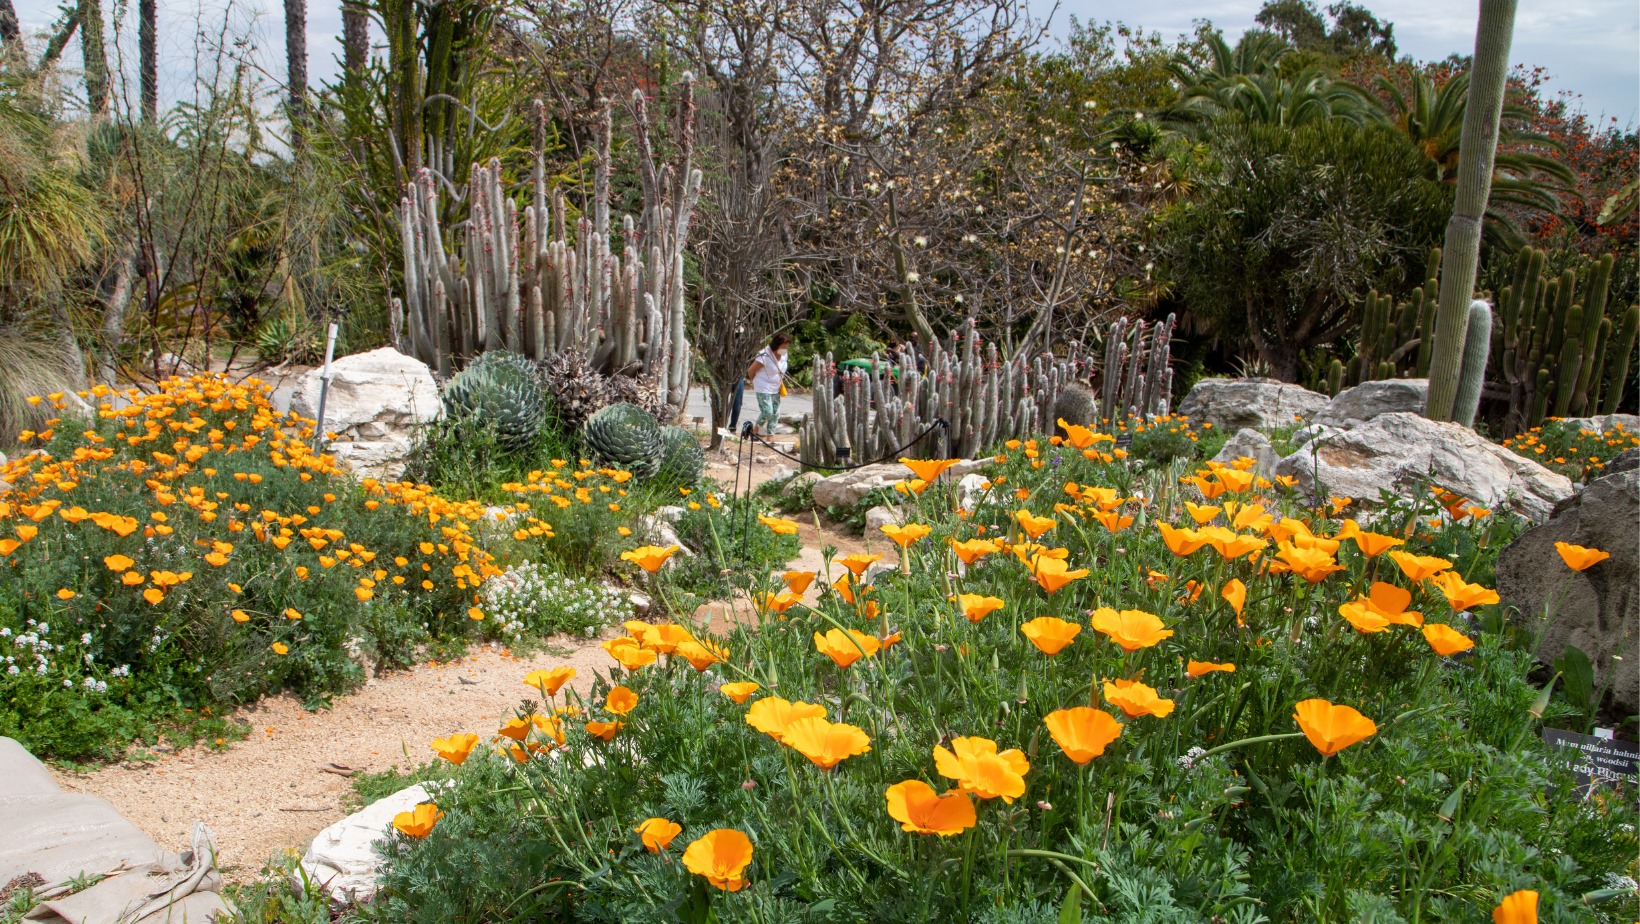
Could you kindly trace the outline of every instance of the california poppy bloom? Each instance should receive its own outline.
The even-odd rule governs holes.
[[[600,647],[627,670],[635,672],[643,667],[654,663],[659,658],[655,651],[642,648],[637,640],[629,637],[620,637],[602,642]]]
[[[800,525],[794,520],[759,514],[758,521],[778,535],[796,535]]]
[[[1123,610],[1119,612],[1109,607],[1099,607],[1093,613],[1090,621],[1093,629],[1106,636],[1125,651],[1130,653],[1139,649],[1151,647],[1172,636],[1175,631],[1165,628],[1160,618],[1147,612],[1136,610]]]
[[[638,702],[638,695],[628,687],[621,685],[613,688],[607,693],[604,707],[606,711],[616,715],[625,715],[635,708]]]
[[[835,560],[838,564],[845,568],[856,578],[860,578],[871,565],[881,560],[882,556],[875,554],[855,553]]]
[[[777,593],[764,593],[756,595],[754,599],[759,609],[766,613],[782,614],[802,600],[801,596],[788,590]]]
[[[1480,605],[1500,603],[1500,598],[1496,591],[1477,584],[1466,583],[1455,571],[1446,571],[1435,576],[1430,581],[1444,596],[1454,611],[1464,611]]]
[[[1375,734],[1378,728],[1373,721],[1347,705],[1335,705],[1326,700],[1317,698],[1299,702],[1295,707],[1294,719],[1314,747],[1324,756],[1328,757]]]
[[[588,734],[607,742],[612,740],[619,731],[624,728],[624,722],[616,721],[609,722],[597,721],[590,721],[584,726]]]
[[[753,846],[745,834],[735,829],[715,829],[688,845],[682,857],[683,864],[689,872],[705,877],[710,884],[725,891],[738,891],[746,885],[744,871],[753,859]]]
[[[1287,565],[1288,569],[1313,584],[1321,581],[1331,574],[1345,568],[1334,559],[1331,553],[1318,548],[1302,548],[1290,543],[1282,543],[1276,556]],[[1295,541],[1303,541],[1308,537],[1294,536]]]
[[[783,574],[784,582],[791,593],[800,595],[804,593],[818,574],[813,571],[788,571]]]
[[[1029,771],[1029,762],[1021,751],[1014,749],[998,752],[996,742],[978,737],[958,737],[951,740],[951,750],[938,745],[932,749],[936,768],[941,775],[956,781],[961,790],[985,799],[1000,798],[1008,804],[1023,794],[1026,787],[1023,775]]]
[[[931,532],[931,528],[923,524],[914,523],[901,526],[890,524],[883,525],[880,530],[897,545],[903,549],[925,537]]]
[[[622,560],[633,562],[649,573],[656,573],[680,548],[675,545],[663,548],[651,545],[622,552],[620,556]]]
[[[1208,543],[1208,538],[1194,529],[1181,529],[1164,522],[1158,522],[1157,526],[1169,551],[1179,557],[1186,557],[1197,551]]]
[[[1564,542],[1556,542],[1555,547],[1565,563],[1573,570],[1581,572],[1610,557],[1609,553],[1597,549],[1585,547]]]
[[[957,602],[964,616],[971,622],[978,623],[987,615],[1003,608],[1005,604],[1003,600],[997,597],[966,593],[957,595]]]
[[[880,648],[881,642],[873,636],[850,629],[846,633],[842,630],[834,628],[824,634],[814,633],[814,643],[817,650],[831,658],[839,668],[847,668],[861,658],[874,656]]]
[[[951,545],[958,558],[966,565],[973,565],[980,557],[1000,551],[1000,547],[994,540],[980,539],[975,539],[962,542],[951,540]]]
[[[722,684],[719,689],[727,697],[737,705],[744,704],[747,699],[761,688],[758,683],[747,681],[743,682],[733,682]]]
[[[1187,501],[1184,504],[1186,510],[1198,526],[1206,525],[1216,518],[1223,508],[1219,506],[1200,505]]]
[[[910,470],[916,477],[928,483],[932,483],[945,471],[958,463],[959,459],[931,460],[917,460],[906,458],[900,458],[900,463]]]
[[[157,605],[165,599],[164,592],[156,588],[149,588],[144,591],[142,595],[145,601],[152,605]]]
[[[393,817],[393,827],[410,838],[420,839],[427,837],[444,813],[433,803],[421,803],[412,810],[398,813]]]
[[[780,739],[782,743],[798,751],[822,769],[829,770],[842,760],[871,751],[870,739],[862,729],[845,723],[833,723],[823,718],[811,716],[792,721],[786,726]]]
[[[695,671],[700,672],[725,659],[728,654],[727,649],[710,641],[691,640],[676,646],[675,655],[683,657]]]
[[[1493,911],[1494,924],[1537,924],[1538,919],[1537,910],[1540,894],[1531,890],[1521,890],[1506,896]]]
[[[682,832],[681,826],[667,819],[659,817],[652,817],[647,819],[633,830],[639,834],[644,847],[652,854],[668,848],[677,835]]]
[[[75,591],[67,588],[60,588],[55,595],[61,600],[66,601],[72,599],[77,595]]]
[[[1054,740],[1069,759],[1082,766],[1104,753],[1106,747],[1121,734],[1123,726],[1105,711],[1082,706],[1066,709],[1057,709],[1044,717],[1044,722]]]
[[[745,716],[746,723],[758,731],[768,735],[778,741],[782,741],[785,729],[794,721],[808,717],[824,717],[827,711],[824,706],[802,702],[791,702],[780,697],[770,696],[758,700],[748,710]]]
[[[1033,540],[1057,525],[1057,521],[1053,518],[1036,516],[1027,509],[1017,510],[1014,517],[1026,534]]]
[[[121,572],[133,567],[134,561],[130,558],[120,554],[114,554],[104,558],[105,565],[112,571]]]
[[[1233,673],[1237,670],[1235,663],[1220,663],[1204,661],[1188,660],[1187,665],[1187,676],[1192,679],[1200,677],[1212,672],[1224,672]]]
[[[1084,449],[1095,443],[1096,435],[1089,427],[1068,423],[1062,418],[1057,420],[1057,424],[1066,431],[1065,442],[1075,449]]]
[[[1368,557],[1374,557],[1392,549],[1396,546],[1404,544],[1404,540],[1397,537],[1361,530],[1357,527],[1350,536],[1355,542],[1359,550]]]
[[[531,672],[524,679],[524,685],[541,690],[545,696],[552,697],[570,680],[576,676],[577,671],[574,667],[564,666],[547,670],[539,670]]]
[[[1104,681],[1103,692],[1106,701],[1119,708],[1130,718],[1145,716],[1165,717],[1173,712],[1175,705],[1174,700],[1161,698],[1155,689],[1138,681],[1117,679]]]
[[[1092,517],[1110,532],[1115,533],[1132,525],[1134,521],[1133,516],[1122,516],[1113,511],[1096,511],[1092,513]]]
[[[1044,616],[1029,621],[1021,625],[1020,630],[1034,646],[1049,656],[1057,655],[1060,651],[1071,644],[1081,629],[1080,625],[1056,617]]]
[[[1473,648],[1474,641],[1445,624],[1430,623],[1423,626],[1422,630],[1427,642],[1438,655],[1449,656]]]
[[[912,779],[891,785],[886,790],[887,811],[891,818],[901,823],[902,830],[912,833],[952,836],[972,828],[976,823],[976,814],[972,800],[968,795],[959,791],[950,792],[942,796],[924,781]]]
[[[1031,562],[1033,576],[1046,593],[1052,594],[1072,582],[1087,577],[1091,572],[1087,569],[1070,570],[1063,559],[1039,555],[1034,557]]]
[[[456,765],[462,764],[479,742],[479,737],[474,734],[454,734],[447,737],[435,739],[430,743],[429,747],[434,750],[437,756]]]
[[[1245,584],[1238,579],[1231,579],[1221,590],[1221,597],[1230,604],[1237,616],[1240,623],[1246,600],[1247,593]]]
[[[1425,580],[1451,567],[1451,562],[1437,557],[1416,555],[1392,549],[1388,554],[1408,579],[1417,582]]]

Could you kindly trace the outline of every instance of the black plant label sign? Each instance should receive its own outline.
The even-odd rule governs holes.
[[[1558,729],[1544,728],[1543,737],[1557,759],[1565,763],[1578,777],[1579,788],[1586,796],[1597,785],[1612,786],[1635,783],[1640,777],[1640,746],[1633,742],[1578,734]]]

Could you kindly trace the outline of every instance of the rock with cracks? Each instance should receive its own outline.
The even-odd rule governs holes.
[[[344,907],[370,900],[375,895],[378,876],[384,863],[378,854],[378,846],[388,836],[395,814],[411,811],[419,804],[434,801],[424,785],[418,784],[396,792],[327,827],[315,837],[301,862],[299,874],[292,876],[297,890],[302,890],[305,878],[319,889],[325,891],[334,905]]]
[[[1553,662],[1569,644],[1582,650],[1595,665],[1597,689],[1608,682],[1618,706],[1627,713],[1640,709],[1640,529],[1640,469],[1627,467],[1621,471],[1598,478],[1577,494],[1556,506],[1549,521],[1524,533],[1499,554],[1496,585],[1503,604],[1518,608],[1520,621],[1533,630],[1542,625],[1538,657]],[[1611,556],[1581,572],[1573,571],[1557,553],[1556,541],[1603,550]]]
[[[1256,430],[1245,429],[1240,430],[1229,440],[1213,460],[1225,464],[1231,464],[1242,458],[1249,458],[1255,461],[1254,470],[1265,477],[1271,474],[1279,459],[1268,437]]]
[[[1198,381],[1177,408],[1177,412],[1197,422],[1208,422],[1217,427],[1234,431],[1246,428],[1267,430],[1292,425],[1297,418],[1307,418],[1325,407],[1329,400],[1325,395],[1294,385],[1263,378],[1232,379],[1210,378]]]
[[[1387,413],[1400,412],[1423,414],[1426,406],[1429,384],[1427,379],[1387,379],[1367,382],[1341,391],[1315,415],[1314,422],[1335,427],[1354,427]]]
[[[1573,494],[1569,479],[1489,441],[1460,424],[1433,421],[1416,414],[1394,411],[1324,440],[1314,440],[1276,465],[1275,474],[1296,477],[1298,488],[1319,498],[1346,496],[1369,506],[1379,503],[1382,490],[1409,497],[1427,483],[1440,487],[1489,509],[1513,511],[1538,522],[1547,518],[1556,503]]]
[[[882,463],[866,466],[818,480],[813,485],[812,493],[815,505],[820,508],[859,505],[873,490],[890,489],[897,483],[914,477],[904,465],[893,463]],[[955,481],[983,466],[987,460],[964,460],[945,470],[939,481]]]
[[[332,381],[326,401],[323,429],[338,435],[328,448],[357,474],[387,479],[400,477],[412,446],[415,427],[436,420],[443,414],[438,387],[427,364],[387,347],[342,358],[332,363]],[[322,383],[322,369],[313,369],[300,377],[290,398],[290,410],[304,417],[317,419]]]

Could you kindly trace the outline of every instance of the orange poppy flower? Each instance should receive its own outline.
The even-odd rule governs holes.
[[[231,611],[231,618],[236,622],[242,623],[249,621],[250,617],[243,609],[235,609]]]
[[[434,803],[422,803],[410,811],[397,813],[393,820],[393,827],[410,838],[422,839],[428,836],[444,813]]]
[[[1221,590],[1221,597],[1231,605],[1238,618],[1238,623],[1240,623],[1247,596],[1246,585],[1238,579],[1231,579]]]
[[[761,611],[767,613],[783,614],[802,599],[800,595],[787,590],[776,593],[762,593],[754,596],[754,600]]]
[[[855,578],[859,579],[871,565],[881,560],[882,556],[875,554],[855,553],[836,560],[836,563],[847,569]]]
[[[758,518],[759,522],[778,535],[796,535],[800,525],[794,520],[759,514]]]
[[[675,655],[685,658],[693,669],[700,672],[725,659],[728,655],[727,649],[710,641],[691,640],[676,646]]]
[[[476,734],[454,734],[447,737],[435,739],[430,743],[429,747],[434,750],[437,756],[456,765],[462,764],[472,752],[480,740]]]
[[[611,689],[606,696],[604,709],[612,714],[624,716],[637,706],[638,701],[638,694],[622,684]]]
[[[1206,500],[1212,500],[1225,493],[1228,487],[1226,484],[1200,475],[1196,475],[1182,480],[1186,483],[1195,485],[1200,491]]]
[[[1408,579],[1416,582],[1420,582],[1450,568],[1452,563],[1444,559],[1430,556],[1420,556],[1392,549],[1388,554]]]
[[[270,648],[278,655],[283,656],[289,653],[289,647],[280,642],[273,642]]]
[[[600,647],[627,670],[634,672],[655,662],[659,656],[656,651],[642,648],[637,640],[629,637],[621,637],[601,642]]]
[[[675,838],[682,830],[681,826],[667,819],[659,817],[652,817],[647,819],[633,830],[638,833],[644,846],[650,853],[658,853],[662,850],[667,849]]]
[[[1067,423],[1063,418],[1057,419],[1057,424],[1066,431],[1065,442],[1075,449],[1084,449],[1092,445],[1096,439],[1096,435],[1094,431],[1085,426]]]
[[[1531,890],[1520,890],[1504,898],[1492,913],[1494,924],[1537,924],[1538,920],[1537,910],[1539,899],[1539,893]]]
[[[1610,557],[1609,553],[1597,549],[1585,547],[1564,542],[1555,542],[1555,548],[1564,561],[1572,570],[1581,572]]]
[[[1455,571],[1446,571],[1435,576],[1431,581],[1447,600],[1454,611],[1464,611],[1480,605],[1500,603],[1500,597],[1496,591],[1477,584],[1466,583]]]
[[[1091,572],[1087,569],[1070,570],[1065,560],[1038,555],[1031,560],[1032,571],[1037,582],[1047,593],[1052,594],[1072,582],[1087,577]]]
[[[1331,574],[1344,569],[1330,553],[1316,548],[1301,548],[1292,544],[1284,543],[1279,546],[1277,557],[1291,572],[1300,576],[1310,583],[1318,583]],[[1305,536],[1295,536],[1295,540],[1305,540]]]
[[[1221,663],[1191,660],[1187,661],[1187,676],[1192,679],[1200,677],[1212,672],[1224,672],[1233,673],[1237,670],[1235,663]]]
[[[818,574],[813,571],[788,571],[783,574],[783,579],[789,591],[794,594],[800,595],[804,593]]]
[[[607,742],[612,741],[616,734],[624,728],[625,723],[618,721],[605,722],[601,721],[591,721],[585,724],[585,729],[588,734]]]
[[[965,793],[954,791],[941,796],[926,782],[913,779],[890,785],[886,791],[887,811],[891,818],[901,823],[902,830],[912,833],[952,836],[972,828],[977,820],[972,799]]]
[[[1474,641],[1445,624],[1431,623],[1423,626],[1422,630],[1427,642],[1438,655],[1448,656],[1474,648]]]
[[[966,593],[957,595],[957,602],[964,616],[971,622],[978,623],[987,615],[1003,608],[1005,604],[1003,600],[997,597]]]
[[[727,697],[733,702],[738,705],[744,704],[747,699],[761,688],[758,683],[746,681],[744,682],[733,682],[722,684],[719,689]]]
[[[962,460],[955,459],[935,460],[915,460],[907,458],[900,458],[900,463],[910,470],[917,478],[929,483],[934,482],[941,474]]]
[[[921,495],[927,488],[929,483],[923,479],[916,478],[896,482],[893,486],[894,490],[898,493],[908,495]]]
[[[165,599],[164,592],[156,588],[149,588],[143,591],[143,598],[152,605],[157,605]]]
[[[951,750],[938,745],[932,749],[937,771],[943,776],[956,781],[961,790],[983,799],[1000,798],[1008,804],[1023,794],[1026,787],[1023,775],[1029,771],[1029,762],[1021,751],[1014,749],[998,752],[996,742],[978,737],[958,737],[951,740]]]
[[[806,717],[823,717],[827,714],[824,706],[802,702],[792,702],[780,697],[770,696],[757,700],[748,710],[744,718],[748,725],[778,741],[782,741],[785,729],[793,722]]]
[[[1038,517],[1025,508],[1015,512],[1014,517],[1028,537],[1034,540],[1057,525],[1057,521],[1050,517]]]
[[[856,596],[852,587],[849,574],[844,574],[835,582],[831,586],[844,601],[852,605],[856,603]]]
[[[1266,548],[1268,544],[1266,540],[1252,536],[1240,534],[1226,528],[1207,526],[1197,531],[1198,535],[1203,538],[1226,560],[1233,560]]]
[[[1123,726],[1105,711],[1079,706],[1068,709],[1057,709],[1044,717],[1044,722],[1054,740],[1069,759],[1082,766],[1103,754],[1107,746],[1120,736]]]
[[[1169,551],[1178,557],[1187,557],[1209,543],[1208,538],[1196,530],[1187,528],[1180,529],[1164,522],[1158,522],[1157,526]]]
[[[524,685],[541,690],[544,696],[555,696],[564,685],[576,676],[577,672],[576,668],[565,666],[546,670],[539,670],[531,672],[524,678]]]
[[[1404,543],[1403,539],[1392,536],[1360,530],[1357,526],[1348,537],[1353,539],[1362,553],[1369,557],[1374,557]],[[1345,525],[1354,524],[1355,520],[1348,520]],[[1344,538],[1342,530],[1337,538]]]
[[[131,558],[120,554],[113,554],[104,558],[104,563],[110,570],[118,572],[127,570],[133,566],[134,562]]]
[[[732,829],[715,829],[688,845],[682,857],[683,866],[691,873],[702,876],[712,885],[720,889],[732,892],[741,890],[747,883],[743,873],[753,858],[753,847],[749,838],[742,832]]]
[[[1417,627],[1423,625],[1423,614],[1405,609],[1411,602],[1411,592],[1384,582],[1374,582],[1366,596],[1359,596],[1354,600],[1340,605],[1337,611],[1361,633],[1374,633],[1383,631],[1391,625],[1403,625]]]
[[[1330,756],[1375,734],[1377,730],[1376,724],[1353,708],[1345,705],[1335,705],[1326,700],[1317,698],[1299,702],[1295,707],[1294,719],[1314,747],[1324,756]]]
[[[846,631],[834,628],[823,634],[816,632],[813,637],[816,649],[831,658],[839,668],[847,668],[862,657],[873,657],[882,645],[879,640],[873,636],[850,629]]]
[[[77,595],[75,591],[66,588],[62,588],[56,591],[56,596],[61,600],[66,601],[72,599]]]
[[[638,641],[641,647],[654,651],[658,654],[673,654],[677,648],[694,639],[683,626],[670,623],[649,624],[634,620],[623,624]]]
[[[829,770],[842,760],[871,751],[870,739],[863,730],[850,724],[830,722],[824,718],[812,716],[795,720],[786,726],[780,741],[801,753],[822,769]]]
[[[1160,718],[1171,714],[1176,706],[1173,700],[1161,698],[1155,689],[1138,681],[1116,679],[1103,682],[1103,692],[1106,700],[1132,718],[1148,715]]]
[[[679,546],[674,545],[663,548],[657,546],[649,545],[622,552],[620,556],[622,560],[633,562],[647,572],[655,573],[679,550]]]
[[[925,537],[931,532],[931,528],[923,524],[914,523],[901,526],[890,524],[883,525],[880,530],[897,545],[903,549]]]
[[[1031,620],[1021,625],[1020,630],[1034,646],[1047,655],[1054,656],[1072,643],[1081,629],[1080,625],[1056,617],[1042,616]]]
[[[1092,517],[1110,532],[1115,533],[1132,525],[1134,521],[1134,516],[1122,516],[1113,511],[1096,511],[1092,513]]]
[[[951,545],[958,558],[966,565],[973,565],[978,559],[1001,550],[997,541],[984,539],[975,539],[962,542],[951,540]]]
[[[1137,610],[1123,610],[1119,612],[1109,607],[1099,607],[1093,612],[1090,622],[1093,629],[1106,636],[1125,651],[1130,652],[1154,646],[1174,634],[1173,630],[1164,628],[1162,620],[1153,614]]]
[[[1208,524],[1215,519],[1223,508],[1219,506],[1198,505],[1192,502],[1186,501],[1184,505],[1189,514],[1199,526]]]

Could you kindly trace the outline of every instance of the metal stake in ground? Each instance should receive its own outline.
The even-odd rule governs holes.
[[[317,453],[322,451],[325,439],[324,426],[328,393],[332,377],[332,364],[339,325],[339,311],[331,311],[332,318],[328,326],[324,364],[321,376],[321,390],[319,398],[313,443],[313,451]]]

